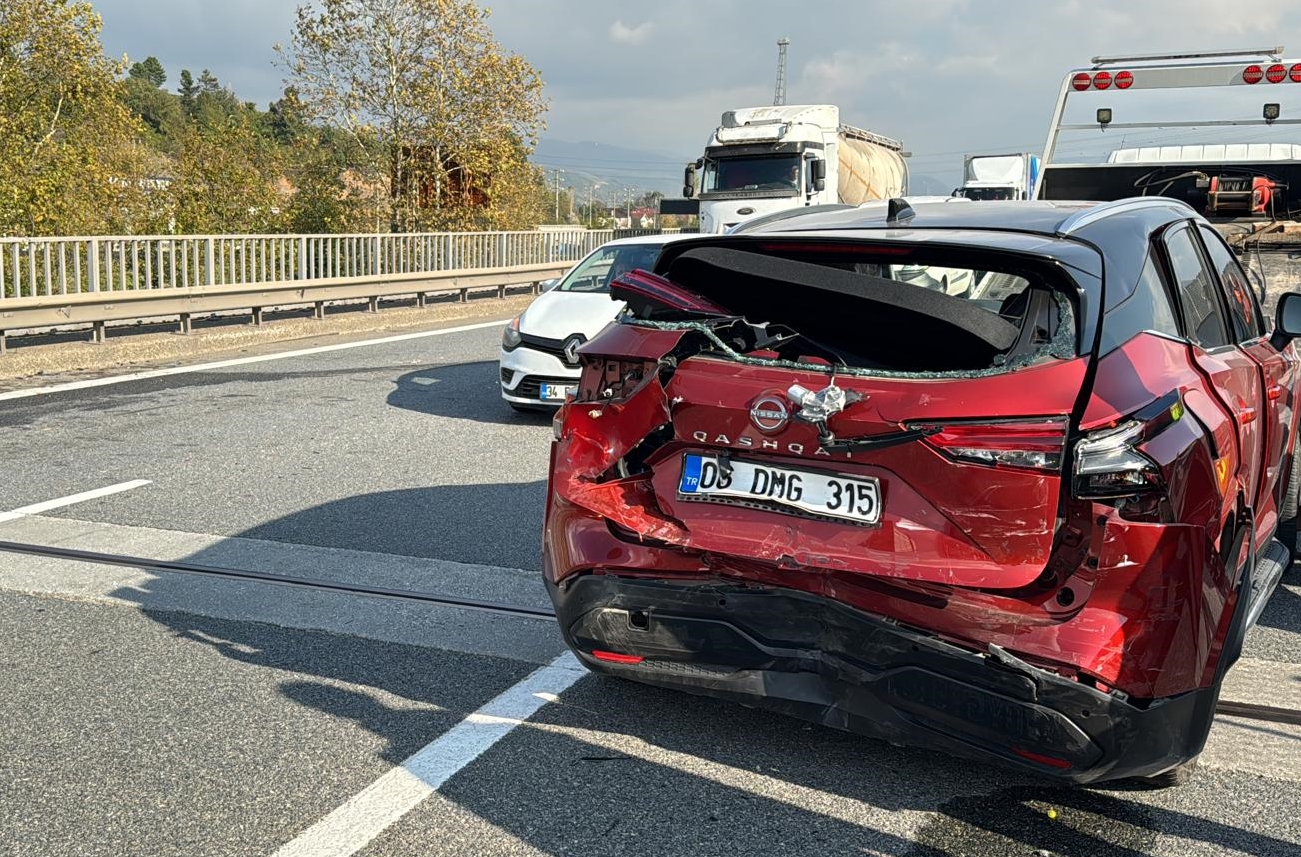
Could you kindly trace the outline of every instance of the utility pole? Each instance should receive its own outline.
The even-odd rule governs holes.
[[[560,209],[559,203],[560,185],[560,175],[565,171],[558,169],[553,169],[555,192],[555,222],[560,224],[560,217],[559,213]]]
[[[786,104],[787,56],[787,49],[790,43],[789,38],[783,37],[777,42],[779,50],[774,101],[774,106],[781,106]]]

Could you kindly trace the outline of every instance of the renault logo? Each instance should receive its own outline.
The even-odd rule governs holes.
[[[562,353],[566,363],[573,365],[578,365],[578,350],[585,341],[581,334],[576,334],[566,339],[562,347]]]
[[[767,395],[760,398],[754,402],[749,412],[751,421],[759,430],[770,433],[778,431],[785,427],[789,419],[789,411],[786,403],[779,396]]]

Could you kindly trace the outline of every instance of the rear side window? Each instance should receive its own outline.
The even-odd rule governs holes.
[[[1228,301],[1229,314],[1234,326],[1236,339],[1241,342],[1257,338],[1263,335],[1265,331],[1256,301],[1248,285],[1245,274],[1232,253],[1217,232],[1205,226],[1199,226],[1211,265],[1216,269]]]
[[[1179,299],[1186,335],[1196,343],[1209,350],[1229,345],[1231,341],[1213,277],[1204,265],[1191,233],[1186,227],[1179,227],[1166,236],[1165,243]]]
[[[1101,353],[1108,353],[1143,331],[1152,331],[1177,337],[1181,335],[1174,308],[1153,257],[1149,254],[1134,291],[1126,298],[1107,312],[1103,323]]]

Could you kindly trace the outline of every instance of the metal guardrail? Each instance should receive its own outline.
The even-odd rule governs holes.
[[[345,235],[282,235],[0,238],[0,354],[5,350],[5,331],[92,324],[97,342],[103,340],[107,321],[178,315],[182,331],[189,332],[191,315],[249,308],[258,324],[264,307],[315,303],[317,317],[323,316],[325,302],[366,298],[376,310],[379,297],[414,294],[423,306],[425,293],[459,291],[464,301],[470,289],[496,287],[504,297],[506,287],[556,277],[594,248],[616,237],[644,234],[645,230],[574,230],[518,232]]]
[[[233,235],[23,238],[0,238],[0,307],[13,298],[212,286],[510,267],[576,260],[617,235],[614,230],[575,230],[469,233],[303,235]]]

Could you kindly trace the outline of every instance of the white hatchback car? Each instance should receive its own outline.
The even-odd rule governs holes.
[[[609,283],[618,274],[635,269],[651,269],[664,244],[697,235],[691,234],[669,234],[617,239],[602,245],[578,263],[556,285],[535,299],[526,310],[504,329],[500,353],[500,382],[503,399],[518,411],[559,406],[575,389],[581,371],[576,350],[615,318],[624,304],[610,300]]]

